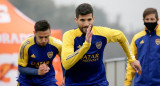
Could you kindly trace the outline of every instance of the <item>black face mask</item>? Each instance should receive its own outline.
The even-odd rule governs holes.
[[[157,22],[152,23],[148,23],[144,22],[144,24],[147,28],[148,30],[152,32],[152,30],[153,32],[156,26],[157,26]]]

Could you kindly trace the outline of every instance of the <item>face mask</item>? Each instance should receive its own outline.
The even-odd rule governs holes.
[[[144,22],[144,24],[147,28],[148,30],[152,32],[152,30],[153,32],[156,26],[157,26],[157,22],[152,23],[148,23]]]

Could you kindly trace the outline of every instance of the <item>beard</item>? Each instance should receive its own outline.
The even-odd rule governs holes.
[[[45,47],[46,45],[46,43],[42,44],[40,44],[40,46]]]
[[[88,26],[81,27],[79,26],[80,31],[84,34],[88,33],[87,32],[87,30]],[[91,30],[93,26],[92,24],[91,28]]]

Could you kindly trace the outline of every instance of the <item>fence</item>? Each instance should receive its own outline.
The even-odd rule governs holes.
[[[104,62],[106,70],[106,74],[108,82],[109,82],[109,86],[124,86],[125,74],[125,66],[126,60],[125,62],[125,57],[121,57],[119,58],[104,60]]]

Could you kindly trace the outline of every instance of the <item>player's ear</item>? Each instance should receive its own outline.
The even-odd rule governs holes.
[[[78,25],[78,20],[75,16],[75,21]]]
[[[95,16],[93,16],[93,23],[95,19]]]
[[[143,21],[144,23],[144,19],[143,17]]]

